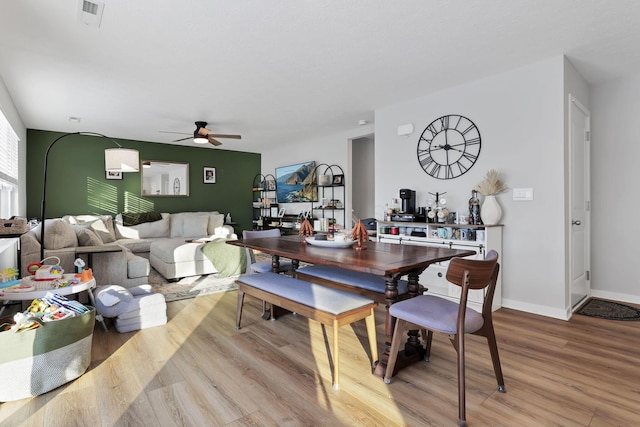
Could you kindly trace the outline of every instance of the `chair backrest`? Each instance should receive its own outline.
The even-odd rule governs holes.
[[[462,286],[466,280],[465,271],[469,271],[469,289],[481,289],[490,285],[496,269],[497,268],[498,254],[495,250],[491,250],[486,256],[484,260],[460,258],[451,259],[446,275],[447,280],[455,285]]]
[[[243,239],[261,238],[274,237],[281,237],[281,232],[279,228],[273,228],[275,229],[261,230],[243,230]]]
[[[485,293],[482,309],[482,314],[485,320],[491,322],[491,316],[493,300],[500,266],[498,262],[498,254],[494,249],[487,253],[484,260],[477,260],[458,258],[454,258],[450,263],[447,272],[447,280],[454,284],[463,287],[464,283],[468,280],[468,289],[480,289],[488,287]],[[458,325],[464,324],[464,315],[465,311],[463,308],[467,302],[467,294],[463,291],[461,294],[461,307],[459,314]]]

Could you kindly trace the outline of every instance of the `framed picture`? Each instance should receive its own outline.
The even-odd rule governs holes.
[[[123,178],[122,172],[106,171],[106,179],[109,180],[122,180]]]
[[[275,191],[276,189],[276,181],[274,180],[269,180],[265,181],[266,190],[271,191]]]
[[[209,184],[216,183],[216,169],[213,167],[204,167],[203,170],[203,181],[205,184]]]
[[[335,185],[343,185],[344,183],[344,175],[340,174],[341,175],[333,175],[333,180],[332,184]]]

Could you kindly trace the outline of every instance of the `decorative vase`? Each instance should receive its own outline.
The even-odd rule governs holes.
[[[502,214],[502,210],[495,196],[496,195],[487,195],[482,204],[480,212],[480,216],[484,224],[489,225],[494,225],[498,224],[501,218]]]

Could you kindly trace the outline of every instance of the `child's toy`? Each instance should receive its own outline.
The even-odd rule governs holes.
[[[41,281],[52,280],[63,277],[64,269],[59,265],[61,260],[57,257],[53,256],[52,257],[48,257],[38,262],[31,263],[27,266],[27,270],[33,275],[35,275],[35,281]],[[58,259],[56,265],[42,265],[45,261],[52,258]]]

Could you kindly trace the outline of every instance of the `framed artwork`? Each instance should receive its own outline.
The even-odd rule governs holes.
[[[209,184],[216,183],[216,169],[213,167],[204,167],[203,170],[203,181],[205,184]]]
[[[341,175],[333,175],[333,180],[332,184],[335,185],[343,185],[344,183],[344,175],[340,174]]]
[[[108,171],[106,171],[106,179],[109,180],[122,180],[123,178],[122,172]]]

